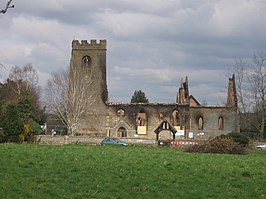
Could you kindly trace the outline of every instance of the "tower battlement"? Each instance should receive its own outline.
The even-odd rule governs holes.
[[[105,40],[99,40],[99,42],[96,41],[98,40],[89,40],[91,41],[85,40],[80,40],[82,41],[77,40],[73,40],[72,43],[72,49],[106,49],[107,43],[107,41]]]

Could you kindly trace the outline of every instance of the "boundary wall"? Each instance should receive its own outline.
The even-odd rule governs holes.
[[[80,136],[70,136],[66,135],[64,136],[58,135],[52,136],[54,135],[37,135],[36,137],[35,135],[34,143],[42,145],[56,145],[75,144],[84,144],[99,145],[101,142],[105,137],[100,137]],[[127,142],[128,144],[135,145],[152,145],[156,146],[157,144],[156,140],[155,139],[151,139],[131,138],[119,138],[119,140]]]

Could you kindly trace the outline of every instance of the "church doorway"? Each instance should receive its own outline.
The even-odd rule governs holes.
[[[125,128],[124,127],[120,127],[117,131],[117,137],[127,137],[127,132]]]

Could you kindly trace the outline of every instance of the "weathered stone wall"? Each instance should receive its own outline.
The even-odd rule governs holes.
[[[180,105],[175,103],[171,104],[156,103],[144,104],[128,104],[114,103],[109,105],[108,112],[109,114],[108,119],[109,127],[110,127],[109,131],[109,135],[115,137],[117,136],[116,132],[120,127],[124,127],[127,131],[127,137],[144,138],[151,138],[155,139],[156,135],[154,131],[162,121],[163,119],[167,119],[169,121],[172,114],[175,109],[180,113],[180,122],[187,131],[189,130],[189,109],[188,105]],[[140,111],[145,111],[147,118],[147,135],[141,135],[137,134],[137,123],[136,125],[137,116]],[[121,109],[125,111],[123,116],[120,116],[116,113]],[[165,133],[169,136],[165,138],[172,138],[169,131]]]
[[[217,136],[222,134],[226,134],[232,132],[238,132],[238,116],[235,108],[217,107],[190,107],[191,123],[191,130],[194,134],[194,138],[197,139],[208,139],[208,138]],[[224,120],[224,126],[222,130],[219,130],[218,124],[218,120],[221,116]],[[199,122],[198,124],[199,117],[203,117],[203,130],[199,130]]]
[[[75,144],[83,144],[87,145],[88,144],[99,145],[104,138],[104,137],[81,136],[60,136],[42,135],[37,135],[39,136],[35,136],[35,142],[36,144],[45,145],[56,145]],[[157,143],[155,139],[149,139],[131,138],[122,138],[119,140],[124,141],[130,144],[139,145],[157,145]]]

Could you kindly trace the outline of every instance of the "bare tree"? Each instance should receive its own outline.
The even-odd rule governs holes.
[[[22,67],[16,66],[11,68],[8,80],[13,82],[10,84],[12,89],[16,94],[20,96],[22,92],[24,92],[37,88],[38,82],[39,77],[36,71],[32,66],[32,64],[26,64],[26,65]]]
[[[5,9],[1,10],[0,13],[5,14],[9,8],[14,8],[14,5],[10,5],[12,1],[13,0],[9,0],[6,5]]]
[[[0,69],[6,69],[4,65],[0,63]],[[2,77],[0,73],[0,75],[0,80]]]
[[[266,54],[261,52],[259,53],[255,53],[253,57],[251,62],[245,61],[241,58],[235,59],[235,71],[238,102],[238,106],[241,120],[243,124],[247,125],[258,132],[259,132],[259,138],[262,139],[265,132],[266,118]]]
[[[6,68],[5,67],[4,65],[0,63],[0,67],[2,68]]]
[[[70,66],[70,69],[66,71],[62,71],[55,73],[51,74],[51,79],[48,80],[46,89],[47,93],[47,102],[48,106],[60,119],[66,126],[68,130],[68,134],[73,135],[79,132],[80,125],[83,121],[87,111],[91,110],[94,103],[95,102],[92,89],[90,91],[92,80],[90,76],[86,75],[86,69],[79,67]]]

